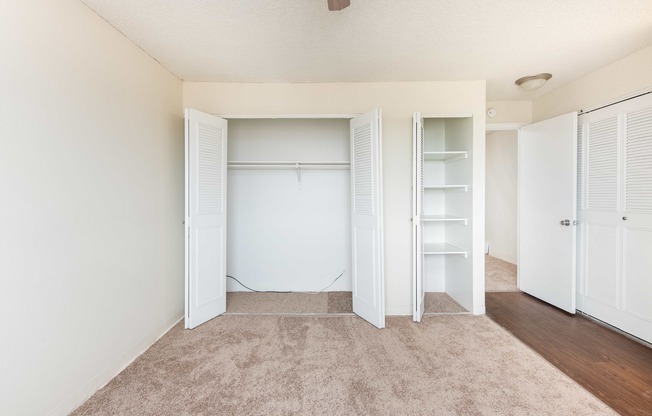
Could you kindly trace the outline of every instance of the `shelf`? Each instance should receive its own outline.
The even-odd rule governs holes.
[[[456,247],[449,244],[443,243],[423,243],[423,254],[432,255],[462,255],[467,259],[468,252]]]
[[[245,170],[249,171],[278,169],[285,170],[292,170],[296,173],[297,179],[297,190],[302,190],[302,171],[307,169],[322,170],[349,170],[351,163],[346,161],[227,161],[227,167],[231,170]]]
[[[424,186],[423,189],[426,190],[462,190],[463,192],[467,192],[468,190],[468,185],[437,185],[435,186]]]
[[[464,225],[468,224],[468,218],[457,217],[448,215],[422,215],[421,218],[422,222],[460,222]]]
[[[227,164],[228,168],[235,169],[348,169],[350,166],[350,162],[346,161],[228,161]]]
[[[447,163],[454,162],[459,160],[468,159],[468,151],[445,151],[443,152],[423,152],[424,161],[444,161]]]

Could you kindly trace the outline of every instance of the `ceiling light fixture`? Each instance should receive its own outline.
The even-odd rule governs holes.
[[[542,73],[535,75],[522,77],[515,81],[516,85],[526,90],[533,90],[539,88],[545,84],[552,76],[550,73]]]
[[[350,0],[327,0],[328,4],[328,7],[329,11],[338,11],[350,6]]]

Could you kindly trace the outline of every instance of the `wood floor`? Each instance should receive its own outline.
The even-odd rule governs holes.
[[[486,294],[486,307],[488,316],[608,405],[622,415],[652,415],[652,349],[581,316],[566,313],[522,292],[493,292]]]

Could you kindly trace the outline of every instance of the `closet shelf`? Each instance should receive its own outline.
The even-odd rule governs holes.
[[[452,245],[444,243],[424,243],[423,248],[423,254],[444,255],[461,255],[467,258],[468,252]]]
[[[468,223],[468,218],[457,217],[449,215],[422,215],[421,218],[422,222],[460,222],[467,226]]]
[[[468,159],[468,151],[444,151],[442,152],[424,152],[423,155],[425,161],[444,161],[447,163],[454,162],[459,160]]]
[[[307,168],[318,169],[348,169],[350,166],[350,162],[346,161],[228,161],[227,164],[228,168],[235,169],[303,169]]]
[[[423,186],[424,191],[425,190],[462,190],[463,192],[467,192],[468,190],[468,185],[435,185],[433,186]]]

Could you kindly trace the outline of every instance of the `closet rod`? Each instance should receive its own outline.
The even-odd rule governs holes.
[[[639,91],[630,96],[626,96],[619,99],[615,101],[600,105],[594,108],[590,108],[586,110],[581,110],[578,112],[578,116],[596,111],[604,108],[624,102],[630,100],[646,95],[650,94],[652,93],[652,89],[647,89],[642,91]]]
[[[292,167],[317,166],[350,166],[350,162],[330,161],[313,161],[309,162],[289,161],[230,161],[226,164],[233,167],[240,166],[250,166],[254,167],[259,166],[285,166]]]

